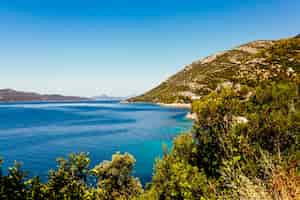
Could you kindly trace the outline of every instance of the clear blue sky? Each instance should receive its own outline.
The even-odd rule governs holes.
[[[174,0],[71,0],[1,0],[0,5],[0,88],[8,88],[45,93],[59,93],[67,95],[74,95],[91,96],[106,93],[110,95],[125,95],[138,94],[153,87],[172,74],[179,70],[186,64],[215,52],[230,48],[246,42],[258,39],[274,39],[296,35],[300,30],[300,1],[296,0]]]

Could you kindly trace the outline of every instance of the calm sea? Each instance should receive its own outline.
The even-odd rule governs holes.
[[[111,155],[116,152],[129,152],[136,158],[137,162],[134,170],[134,174],[141,179],[143,183],[150,181],[152,176],[154,159],[162,155],[162,144],[164,143],[170,146],[173,138],[180,133],[188,130],[192,127],[192,122],[184,118],[188,110],[183,109],[169,108],[162,107],[150,104],[123,104],[113,101],[97,101],[93,102],[79,102],[75,103],[57,102],[46,103],[42,102],[14,103],[0,103],[0,156],[5,159],[4,169],[13,164],[13,160],[22,161],[23,165],[23,169],[30,171],[30,175],[40,175],[44,181],[46,179],[48,170],[57,168],[55,159],[62,156],[64,157],[73,152],[89,152],[90,156],[92,160],[91,167],[102,161],[111,159]]]

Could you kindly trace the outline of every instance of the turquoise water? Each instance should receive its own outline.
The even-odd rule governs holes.
[[[5,159],[4,169],[13,164],[13,160],[22,161],[23,165],[23,169],[30,171],[30,175],[40,175],[44,181],[47,177],[47,173],[50,168],[55,169],[56,165],[55,158],[68,155],[73,152],[89,152],[92,161],[91,166],[93,166],[104,160],[111,159],[111,155],[118,151],[122,153],[127,152],[133,154],[137,161],[134,171],[135,175],[140,178],[143,183],[150,181],[152,175],[154,159],[162,155],[162,144],[164,143],[170,146],[174,136],[191,128],[192,122],[184,118],[188,110],[183,109],[169,108],[162,107],[150,104],[121,104],[117,102],[109,101],[97,101],[93,102],[79,102],[75,103],[57,102],[47,103],[39,102],[17,103],[4,103],[0,104],[0,156]]]

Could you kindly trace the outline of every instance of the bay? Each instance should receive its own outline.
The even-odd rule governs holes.
[[[3,168],[5,169],[13,164],[14,160],[22,161],[23,165],[22,169],[29,171],[31,176],[36,175],[40,176],[43,181],[47,179],[48,169],[56,169],[56,157],[66,157],[69,153],[76,152],[88,152],[91,159],[91,167],[99,163],[104,160],[110,160],[112,155],[117,152],[127,152],[132,154],[137,161],[134,170],[134,175],[140,178],[143,183],[150,181],[151,179],[155,159],[162,155],[162,144],[166,144],[170,148],[172,143],[172,139],[177,135],[190,129],[192,125],[191,121],[185,118],[187,111],[186,109],[161,107],[153,104],[122,104],[116,101],[90,101],[86,102],[34,102],[0,103],[0,156],[4,158],[5,162]]]

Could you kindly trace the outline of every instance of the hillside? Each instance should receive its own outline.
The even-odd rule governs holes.
[[[192,63],[188,65],[182,70],[165,81],[155,88],[138,97],[129,99],[130,102],[136,102],[175,103],[189,103],[194,99],[199,99],[217,88],[220,84],[227,83],[243,82],[245,81],[252,85],[261,80],[292,73],[300,71],[300,40],[299,35],[297,37],[274,41],[270,40],[263,40],[251,42],[237,47],[230,50],[218,53]]]
[[[72,96],[64,96],[55,94],[51,95],[44,95],[36,93],[18,91],[10,89],[0,89],[0,102],[5,102],[24,101],[73,101],[90,100],[87,98],[78,97]]]

